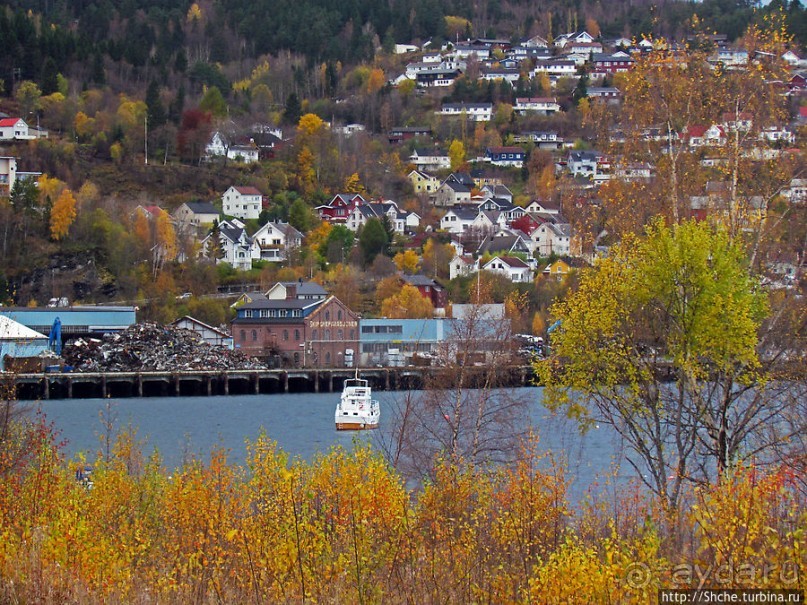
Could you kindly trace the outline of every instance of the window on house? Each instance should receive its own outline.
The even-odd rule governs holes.
[[[331,356],[330,352],[326,352],[325,357],[325,362],[326,366],[331,364]]]
[[[324,333],[324,340],[329,341],[331,340],[331,334],[330,330],[325,330]]]
[[[341,321],[343,318],[343,314],[341,308],[337,313],[337,320]]]
[[[317,340],[318,336],[318,330],[314,329],[311,336],[312,340]]]
[[[343,330],[341,329],[340,328],[337,332],[337,339],[338,341],[342,341],[344,338]]]
[[[289,333],[288,330],[283,330],[283,339],[284,341],[288,341],[289,337]]]
[[[246,340],[246,334],[245,330],[241,330],[240,333],[240,338],[241,342],[245,342]]]
[[[295,337],[294,335],[295,341],[299,341],[300,339],[300,333],[299,329],[295,329]]]
[[[257,341],[257,332],[256,330],[252,330],[252,339],[253,341]]]

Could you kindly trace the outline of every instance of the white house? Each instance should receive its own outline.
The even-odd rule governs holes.
[[[577,66],[575,62],[571,60],[550,60],[546,61],[538,62],[530,74],[532,78],[538,77],[541,73],[545,73],[559,77],[566,76],[571,77],[577,75]]]
[[[29,134],[29,128],[26,122],[20,118],[4,118],[0,120],[0,140],[10,141],[13,140],[25,140],[35,138]]]
[[[530,234],[530,238],[535,243],[538,254],[543,257],[547,257],[553,254],[564,256],[570,254],[571,240],[571,226],[566,223],[557,223],[545,222],[538,227]]]
[[[268,222],[259,229],[252,237],[252,246],[251,251],[253,259],[265,260],[272,262],[279,262],[287,260],[289,251],[301,247],[303,236],[299,231],[287,223],[279,222]]]
[[[807,201],[807,179],[799,178],[795,178],[790,181],[789,187],[784,190],[783,193],[792,203],[803,203]]]
[[[560,106],[555,97],[547,97],[525,98],[516,98],[516,103],[513,110],[520,114],[524,114],[530,112],[534,112],[540,115],[550,115],[560,111]]]
[[[492,103],[445,103],[437,113],[441,115],[460,117],[465,117],[474,121],[489,121],[492,119],[493,107]]]
[[[223,214],[236,217],[242,219],[258,219],[262,210],[262,204],[263,196],[261,192],[253,187],[240,187],[232,186],[222,195],[222,204]]]
[[[246,163],[254,163],[259,161],[259,150],[257,145],[251,139],[241,144],[237,144],[229,140],[223,133],[217,131],[212,134],[211,139],[206,146],[205,151],[207,160],[211,160],[216,157],[225,157],[229,160],[238,161]]]
[[[520,70],[511,68],[510,69],[502,68],[487,68],[482,70],[480,77],[481,80],[490,81],[495,81],[502,80],[512,84],[516,84],[520,77]]]
[[[482,266],[483,270],[504,275],[514,283],[527,283],[531,282],[533,277],[532,270],[526,262],[517,257],[505,256],[496,256]]]
[[[471,228],[478,214],[478,208],[467,206],[455,206],[447,211],[445,215],[440,220],[440,229],[447,232],[455,234],[461,234]]]
[[[5,156],[0,158],[0,197],[8,197],[16,179],[17,167],[16,157]]]
[[[435,195],[434,202],[434,206],[453,206],[470,202],[471,198],[471,188],[465,184],[448,178],[438,189]]]
[[[604,155],[597,151],[572,151],[568,154],[567,165],[569,170],[574,177],[587,177],[597,181],[607,180],[610,176],[610,163]]]
[[[395,202],[390,200],[379,202],[362,202],[355,205],[348,216],[345,225],[353,231],[357,231],[366,224],[369,219],[387,217],[395,232],[401,234],[410,233],[416,230],[420,223],[420,216],[415,213],[401,210]]]
[[[788,144],[794,144],[796,139],[795,134],[786,128],[779,126],[767,126],[762,129],[759,134],[760,140],[766,141],[771,143],[782,142]]]
[[[230,349],[234,348],[233,339],[231,335],[223,331],[213,327],[199,320],[189,316],[185,316],[174,321],[171,325],[178,328],[194,332],[199,336],[200,340],[212,346],[221,346]]]
[[[211,202],[185,202],[176,209],[173,214],[175,223],[181,228],[187,227],[202,228],[210,227],[219,217],[219,212]]]
[[[561,34],[554,39],[553,43],[556,48],[565,48],[571,44],[580,43],[591,43],[595,40],[589,33],[585,31],[573,32]]]
[[[479,271],[479,261],[470,255],[456,255],[449,263],[449,279],[454,279],[461,276],[468,276]]]
[[[533,199],[525,209],[527,213],[540,213],[556,215],[560,214],[560,208],[554,202],[545,200]]]
[[[415,165],[421,170],[438,170],[450,168],[450,157],[444,152],[439,150],[419,149],[415,149],[409,158],[409,162]]]
[[[225,220],[218,224],[218,229],[211,232],[203,239],[200,254],[212,260],[217,264],[228,263],[238,270],[248,270],[252,268],[252,241],[247,234],[243,224],[237,220]],[[219,242],[218,248],[211,240],[218,232]],[[211,253],[217,249],[217,254],[214,259]]]

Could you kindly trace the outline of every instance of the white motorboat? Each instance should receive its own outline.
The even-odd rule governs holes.
[[[380,409],[378,401],[372,399],[371,388],[367,380],[358,378],[358,370],[355,378],[346,379],[340,400],[335,412],[335,422],[337,430],[360,430],[377,428],[380,420]]]

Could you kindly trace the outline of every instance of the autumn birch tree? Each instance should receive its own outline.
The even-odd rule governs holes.
[[[765,397],[766,406],[755,405],[743,386],[765,387],[759,376],[761,365],[756,349],[758,330],[767,308],[765,297],[746,269],[742,248],[730,239],[725,229],[714,229],[702,223],[687,222],[669,228],[656,220],[643,238],[628,238],[592,269],[582,274],[579,290],[551,308],[562,327],[551,336],[552,360],[537,363],[537,370],[547,386],[546,401],[552,409],[563,410],[586,426],[592,421],[609,423],[623,436],[633,453],[627,459],[641,478],[672,510],[678,505],[685,482],[707,481],[723,474],[742,457],[755,434],[781,409],[777,401]]]

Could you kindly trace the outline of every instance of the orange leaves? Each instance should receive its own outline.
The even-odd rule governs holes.
[[[72,479],[72,466],[63,465],[46,439],[25,472],[0,474],[0,575],[21,602],[41,602],[43,593],[60,602],[390,603],[469,602],[510,603],[646,603],[656,596],[658,586],[672,587],[674,563],[700,564],[705,571],[738,559],[774,572],[754,578],[754,587],[787,587],[789,563],[804,565],[804,517],[784,475],[740,468],[721,484],[695,493],[695,507],[678,521],[690,523],[690,540],[669,563],[657,530],[665,521],[653,506],[638,506],[631,515],[621,500],[611,515],[603,508],[575,519],[566,504],[567,480],[562,469],[540,453],[534,436],[525,440],[513,466],[478,469],[458,459],[437,459],[422,490],[408,493],[400,478],[370,446],[356,445],[351,452],[338,448],[307,461],[292,460],[264,435],[248,445],[246,467],[229,465],[225,451],[215,450],[206,464],[195,459],[168,476],[157,457],[144,461],[133,433],[127,432],[116,441],[109,460],[95,465],[91,490]]]
[[[70,227],[75,220],[77,215],[76,206],[76,200],[69,189],[64,189],[56,200],[51,210],[50,221],[50,230],[51,238],[57,241],[63,239],[68,233]]]
[[[386,317],[391,318],[405,318],[409,319],[426,318],[432,318],[434,311],[433,305],[430,300],[424,296],[413,286],[406,283],[397,294],[383,300],[381,304],[381,314]]]

